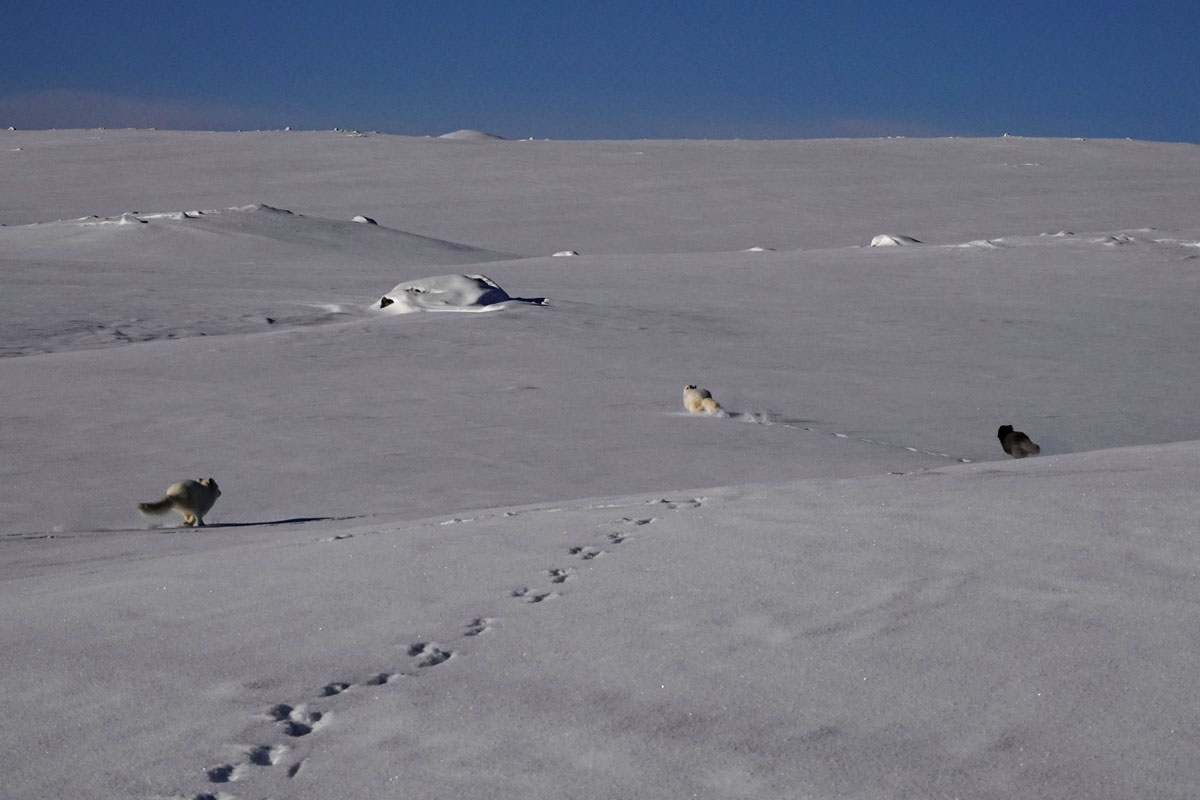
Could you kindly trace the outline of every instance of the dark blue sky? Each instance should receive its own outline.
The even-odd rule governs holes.
[[[473,127],[512,138],[771,138],[902,135],[1000,135],[1112,137],[1200,142],[1200,2],[1023,2],[861,2],[854,0],[644,2],[353,0],[340,3],[205,0],[148,2],[50,2],[7,3],[0,60],[0,127],[353,128],[422,135]]]

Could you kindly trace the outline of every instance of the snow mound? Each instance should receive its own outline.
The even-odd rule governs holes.
[[[497,305],[512,299],[502,288],[488,277],[481,275],[462,275],[453,274],[423,278],[401,283],[384,295],[372,308],[394,314],[401,314],[425,311],[438,312],[477,312],[491,310]]]
[[[742,252],[773,252],[774,248],[765,247],[761,246],[753,246],[743,250]]]
[[[463,129],[439,135],[438,139],[461,140],[473,140],[477,141],[492,140],[503,140],[504,137],[481,131],[470,129]]]
[[[490,251],[464,244],[394,229],[379,224],[371,218],[359,215],[351,219],[336,219],[307,215],[263,204],[253,204],[219,211],[209,211],[194,217],[190,214],[186,223],[191,230],[218,233],[225,237],[231,234],[243,239],[247,249],[256,249],[265,240],[271,240],[286,248],[301,250],[310,257],[315,248],[336,252],[340,258],[358,258],[396,265],[450,265],[509,259],[512,255]],[[227,239],[220,245],[227,249],[230,245]]]
[[[207,263],[261,261],[268,258],[312,261],[319,250],[343,260],[354,259],[384,266],[433,265],[447,266],[513,259],[515,255],[389,228],[361,215],[354,220],[311,216],[260,203],[221,209],[148,212],[134,211],[110,217],[93,216],[20,226],[5,244],[10,253],[34,249],[46,256],[57,250],[55,257],[73,260],[85,249],[89,261],[128,262],[139,257],[155,258],[203,257]],[[130,252],[128,243],[120,243],[100,230],[143,230],[139,252]]]
[[[562,250],[564,251],[559,251],[552,254],[553,257],[573,257],[581,255],[578,251],[572,250]]]
[[[888,234],[882,234],[874,237],[871,241],[870,247],[904,246],[922,243],[917,239],[906,235]]]

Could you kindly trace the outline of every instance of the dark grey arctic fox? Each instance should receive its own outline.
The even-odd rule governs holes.
[[[1010,424],[999,427],[997,435],[1005,452],[1015,458],[1022,458],[1040,453],[1040,447],[1035,443],[1023,432],[1014,430]]]

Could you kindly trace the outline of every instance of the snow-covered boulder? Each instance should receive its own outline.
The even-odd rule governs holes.
[[[357,223],[373,225],[378,225],[377,221],[372,218],[361,215],[355,215],[352,219],[353,222]]]
[[[905,235],[889,234],[882,234],[874,237],[869,245],[873,247],[902,246],[916,244],[921,244],[920,240]]]
[[[485,311],[512,298],[492,280],[482,275],[441,275],[401,283],[380,298],[373,308],[396,314],[410,313],[424,311],[447,311],[470,312]]]

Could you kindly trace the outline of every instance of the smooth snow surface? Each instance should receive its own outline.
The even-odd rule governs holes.
[[[1200,447],[1198,342],[1200,338],[1200,148],[1155,143],[1018,139],[755,142],[495,142],[479,147],[373,134],[0,131],[0,487],[0,796],[18,798],[582,798],[749,798],[1182,800],[1196,795]],[[134,508],[177,480],[214,476],[223,493],[198,529],[144,519]],[[995,438],[998,425],[1012,424],[1041,444],[1041,456],[1012,461]],[[725,413],[692,416],[679,403],[685,384],[708,388]],[[917,232],[922,246],[863,248],[881,230]],[[491,313],[394,315],[429,306]],[[586,256],[553,258],[566,241]]]

